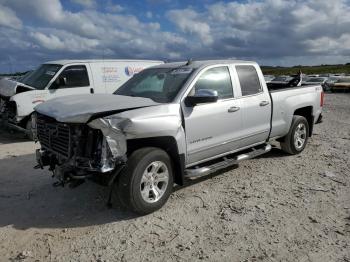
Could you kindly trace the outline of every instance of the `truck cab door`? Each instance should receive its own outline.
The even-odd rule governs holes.
[[[85,65],[74,65],[65,67],[63,70],[51,85],[49,88],[51,94],[55,97],[59,97],[68,95],[81,94],[86,94],[93,93],[92,85],[90,84],[90,80],[88,71]]]
[[[199,104],[192,106],[188,106],[184,101],[182,105],[184,117],[186,134],[187,156],[187,165],[193,165],[199,162],[213,158],[219,155],[239,148],[239,142],[237,139],[240,135],[242,119],[241,118],[240,101],[235,98],[231,78],[230,70],[228,66],[215,66],[203,70],[194,80],[189,89],[191,90],[187,96],[193,95],[200,90],[212,90],[217,92],[219,99],[215,102]]]
[[[268,91],[266,87],[264,88],[262,82],[259,80],[263,78],[261,71],[256,69],[255,65],[236,65],[235,67],[241,91],[241,97],[240,97],[242,113],[242,126],[244,134],[241,140],[241,147],[245,147],[265,142],[267,140],[270,130],[271,108],[271,99]],[[259,78],[258,71],[261,75]]]

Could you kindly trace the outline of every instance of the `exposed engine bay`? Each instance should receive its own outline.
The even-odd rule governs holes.
[[[115,169],[116,166],[124,163],[125,159],[121,156],[119,157],[113,154],[109,143],[112,143],[112,140],[105,136],[101,130],[92,128],[86,124],[76,124],[59,122],[52,118],[39,114],[33,116],[32,121],[33,132],[36,139],[41,145],[41,149],[37,150],[36,155],[39,169],[49,165],[49,170],[51,170],[56,178],[63,184],[71,180],[78,179],[84,179],[96,173],[108,173]]]

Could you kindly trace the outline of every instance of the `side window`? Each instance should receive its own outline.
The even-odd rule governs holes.
[[[199,79],[197,81],[194,87],[194,92],[195,92],[202,89],[207,89],[214,90],[218,92],[219,99],[230,98],[234,97],[233,96],[233,90],[232,86],[231,79],[228,67],[224,66],[220,67],[217,67],[209,69],[201,75]]]
[[[241,66],[236,66],[236,68],[241,88],[242,96],[244,96],[256,94],[262,92],[262,88],[260,82],[257,72],[254,66],[247,65],[243,65]]]
[[[60,86],[60,88],[82,87],[89,86],[89,80],[87,71],[85,66],[84,65],[70,66],[64,69],[64,70],[60,75],[59,77],[61,77],[65,78],[66,83],[64,86]]]

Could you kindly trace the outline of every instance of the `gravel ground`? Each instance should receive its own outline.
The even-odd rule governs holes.
[[[327,94],[323,123],[315,127],[315,132],[304,152],[296,156],[285,155],[276,147],[269,153],[259,158],[247,161],[234,168],[175,190],[168,202],[160,211],[140,218],[117,208],[109,209],[105,206],[107,192],[104,188],[88,182],[73,190],[68,188],[53,188],[50,173],[44,170],[34,170],[34,150],[37,145],[24,139],[21,134],[10,134],[4,130],[0,130],[0,261],[166,261],[350,261],[350,94]]]

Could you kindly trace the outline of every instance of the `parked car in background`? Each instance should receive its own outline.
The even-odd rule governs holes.
[[[60,60],[45,63],[34,71],[16,81],[5,79],[0,79],[0,97],[3,101],[1,111],[7,125],[18,130],[27,132],[30,136],[30,130],[31,116],[35,106],[45,101],[58,97],[77,94],[112,93],[125,82],[135,74],[150,66],[158,65],[164,63],[161,61],[139,60]]]
[[[329,84],[333,84],[338,81],[341,77],[339,76],[330,76],[327,80],[326,82]]]
[[[264,75],[265,82],[268,83],[272,81],[274,78],[275,80],[275,76],[273,75]]]
[[[121,204],[137,213],[144,214],[150,213],[162,207],[170,196],[174,183],[183,185],[185,180],[207,175],[265,153],[271,150],[270,140],[277,139],[281,144],[281,149],[290,154],[298,154],[303,151],[313,131],[313,126],[322,119],[323,91],[320,85],[307,86],[296,88],[284,88],[274,91],[269,91],[260,68],[256,62],[229,60],[210,60],[169,63],[146,69],[128,81],[113,94],[79,95],[56,98],[36,106],[33,116],[33,127],[41,146],[36,152],[38,168],[49,167],[60,185],[71,182],[73,187],[79,185],[84,179],[93,178],[97,181],[103,179],[113,195],[120,200]]]
[[[321,85],[326,92],[326,82],[328,78],[326,77],[310,77],[312,78],[308,78],[307,81],[305,81],[301,84],[306,85]]]
[[[326,81],[324,88],[325,91],[330,91],[332,85],[336,82],[342,77],[338,76],[331,75]]]
[[[318,74],[310,74],[312,75],[307,75],[308,78],[320,77],[319,76]]]
[[[331,85],[330,86],[330,90],[331,92],[340,91],[347,92],[345,91],[350,91],[350,77],[343,77],[339,79],[336,82]]]
[[[291,76],[282,75],[274,78],[274,79],[267,83],[270,89],[278,89],[286,87],[288,87],[290,83],[294,78],[295,77]]]
[[[276,76],[273,80],[272,78],[271,82],[276,83],[282,84],[285,83],[289,82],[292,78],[291,76],[283,75],[279,76]]]

